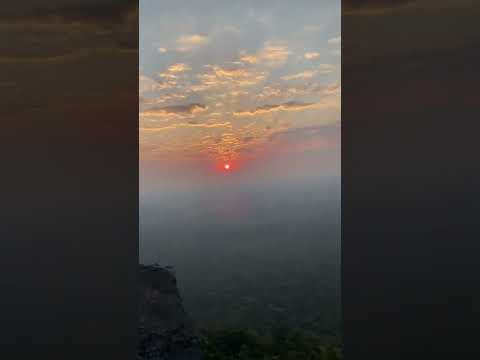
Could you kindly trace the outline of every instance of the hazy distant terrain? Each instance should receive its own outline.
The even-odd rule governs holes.
[[[249,185],[230,187],[226,184],[200,188],[190,191],[157,193],[158,197],[146,197],[140,200],[140,260],[144,263],[170,264],[176,268],[180,289],[187,309],[201,326],[250,326],[258,328],[283,325],[309,327],[318,332],[337,331],[340,314],[340,178],[328,178],[314,182],[297,184],[293,187],[286,185]]]

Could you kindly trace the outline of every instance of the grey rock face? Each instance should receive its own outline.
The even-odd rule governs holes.
[[[185,310],[178,290],[175,276],[170,269],[157,266],[142,266],[140,268],[139,280],[140,284],[139,292],[140,306],[138,358],[147,360],[198,360],[202,358],[200,349],[192,322]]]

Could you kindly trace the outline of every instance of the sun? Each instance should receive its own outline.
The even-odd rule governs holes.
[[[228,164],[224,164],[224,168],[225,170],[229,170],[230,168],[230,164],[226,163]]]

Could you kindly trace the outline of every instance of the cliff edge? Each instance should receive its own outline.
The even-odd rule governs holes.
[[[202,356],[193,324],[185,310],[178,289],[175,275],[170,269],[154,265],[149,266],[141,265],[139,271],[139,281],[140,285],[139,292],[139,332],[138,359],[147,360],[200,360]]]

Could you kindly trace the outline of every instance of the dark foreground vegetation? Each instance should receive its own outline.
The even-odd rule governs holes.
[[[278,330],[270,332],[259,333],[253,330],[233,330],[225,330],[203,331],[201,337],[201,347],[206,360],[323,360],[342,360],[341,347],[334,342],[327,342],[320,336],[298,330]]]

